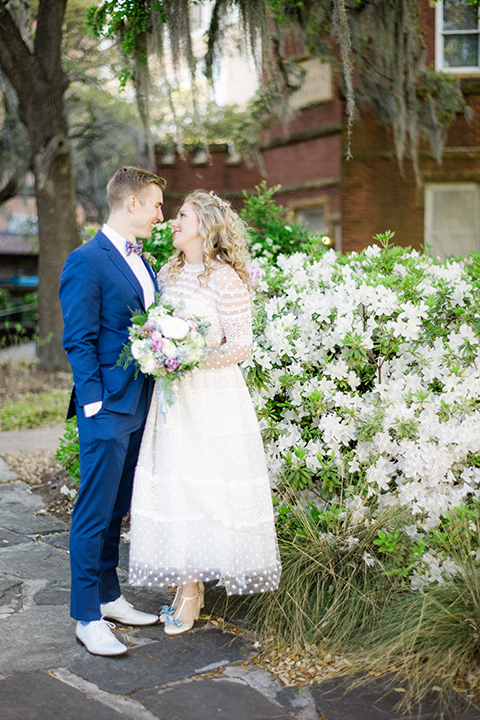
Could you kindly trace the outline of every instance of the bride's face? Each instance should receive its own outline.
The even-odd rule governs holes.
[[[173,244],[175,248],[182,251],[187,255],[194,253],[197,254],[203,249],[203,240],[199,232],[199,219],[193,207],[190,203],[185,203],[180,209],[176,218],[171,224],[174,234]]]

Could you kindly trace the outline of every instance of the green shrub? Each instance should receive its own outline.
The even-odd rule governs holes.
[[[275,203],[273,196],[280,189],[281,184],[267,189],[266,181],[255,187],[256,193],[249,195],[244,191],[244,206],[240,213],[241,218],[249,225],[251,237],[251,252],[253,257],[263,258],[270,262],[275,260],[279,254],[291,254],[301,250],[305,251],[317,248],[322,254],[326,248],[320,236],[307,230],[303,224],[296,223],[285,208]]]
[[[150,238],[143,241],[144,255],[148,252],[156,262],[152,262],[152,266],[157,273],[161,266],[165,264],[174,251],[173,242],[173,231],[169,222],[164,222],[156,224]]]
[[[79,482],[80,480],[80,456],[78,432],[77,422],[75,417],[68,419],[66,423],[65,433],[60,440],[60,445],[56,453],[56,458],[67,471],[73,480]]]

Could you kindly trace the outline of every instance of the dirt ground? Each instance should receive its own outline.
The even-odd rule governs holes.
[[[0,364],[0,405],[8,402],[23,401],[27,395],[52,391],[69,391],[72,386],[71,376],[67,373],[45,372],[40,370],[36,361],[16,361],[10,360]]]

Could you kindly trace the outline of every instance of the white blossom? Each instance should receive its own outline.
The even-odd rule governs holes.
[[[398,258],[389,276],[377,270],[382,249],[375,244],[361,253],[341,258],[331,249],[314,261],[301,253],[278,257],[278,271],[283,274],[285,290],[264,301],[257,295],[266,319],[264,329],[256,336],[251,360],[242,364],[248,374],[257,365],[269,376],[268,386],[253,394],[263,430],[276,435],[266,442],[268,467],[273,486],[296,447],[306,451],[302,461],[320,483],[324,464],[333,461],[340,470],[345,491],[337,502],[350,509],[357,522],[365,522],[369,505],[379,512],[394,505],[408,507],[414,519],[403,531],[413,544],[436,527],[448,511],[466,502],[471,495],[480,499],[480,468],[469,459],[480,454],[480,338],[464,308],[480,304],[480,292],[458,262],[438,262],[410,250]],[[412,588],[420,589],[431,583],[442,583],[457,572],[449,557],[440,558],[434,554],[419,560],[411,576]],[[419,278],[415,290],[418,300],[412,298],[411,288],[405,293],[413,262]],[[446,285],[449,298],[440,308],[433,296]],[[281,414],[269,414],[271,406],[280,397],[283,404]],[[280,378],[286,375],[292,382],[284,386]],[[263,282],[261,292],[268,292],[268,281]],[[363,350],[355,360],[354,346]],[[353,540],[349,535],[345,541],[347,548]],[[304,503],[309,491],[301,491]],[[142,355],[140,344],[135,352]]]

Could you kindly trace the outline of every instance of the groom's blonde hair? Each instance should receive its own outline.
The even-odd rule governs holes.
[[[111,211],[115,210],[122,205],[126,198],[133,195],[141,200],[145,190],[151,185],[156,185],[163,191],[166,186],[166,181],[162,178],[148,171],[134,167],[123,167],[112,177],[107,186],[107,198],[110,210]]]

